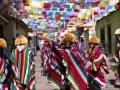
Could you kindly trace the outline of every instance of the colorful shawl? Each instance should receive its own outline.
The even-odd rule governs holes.
[[[24,49],[23,51],[19,52],[18,49],[15,49],[13,50],[10,58],[12,62],[13,63],[12,68],[14,72],[16,80],[17,80],[21,83],[20,84],[28,85],[30,80],[32,76],[31,71],[30,73],[32,66],[30,66],[34,64],[32,64],[31,53],[31,52],[29,48]]]
[[[88,84],[86,74],[82,67],[80,65],[77,58],[75,56],[73,52],[72,51],[72,50],[67,49],[65,50],[61,50],[60,52],[64,59],[65,60],[66,60],[68,67],[68,72],[69,70],[67,77],[76,90],[87,90]]]
[[[104,86],[106,81],[104,74],[104,72],[108,74],[109,72],[107,61],[108,59],[104,54],[101,49],[102,48],[96,48],[93,53],[90,53],[89,57],[91,61],[91,65],[87,68],[88,72],[91,73],[92,76],[95,78],[93,79],[95,79],[99,82],[101,86]],[[96,72],[94,73],[91,72]]]
[[[57,57],[59,57],[56,53],[56,51],[53,51],[52,46],[51,44],[49,47],[46,47],[47,51],[48,52],[46,52],[48,57],[47,64],[47,69],[49,78],[52,82],[53,84],[59,88],[60,88],[61,82],[61,72],[60,68],[61,62],[60,58]]]
[[[0,83],[3,83],[5,80],[8,73],[8,70],[6,60],[4,56],[3,56],[1,57],[0,58]]]

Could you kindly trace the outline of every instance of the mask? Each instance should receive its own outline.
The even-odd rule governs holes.
[[[41,40],[41,44],[44,44],[44,40]]]
[[[94,48],[94,44],[90,44],[90,48]]]
[[[17,48],[19,52],[23,51],[27,46],[28,45],[18,45]]]
[[[98,47],[98,45],[96,44],[90,44],[90,46],[89,47],[93,49]]]

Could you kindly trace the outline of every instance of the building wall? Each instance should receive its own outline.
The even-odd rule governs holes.
[[[11,20],[10,22],[3,25],[4,28],[3,33],[5,40],[7,41],[8,47],[12,48],[13,44],[14,44],[14,40],[17,34],[23,35],[27,35],[27,34],[29,30],[27,30],[28,28],[23,25],[22,25],[18,22],[14,21],[16,20]]]
[[[105,31],[105,48],[108,52],[108,54],[110,54],[108,46],[109,47],[111,45],[111,50],[112,50],[111,54],[114,52],[115,48],[115,34],[114,34],[116,29],[119,28],[120,28],[120,10],[119,10],[115,12],[114,12],[107,16],[102,18],[101,20],[97,21],[96,26],[96,35],[100,37],[100,38],[104,36],[99,35],[101,34],[100,33],[102,29],[102,27]],[[109,42],[108,34],[110,31],[109,29],[108,31],[108,25],[112,26],[111,27],[111,44]]]
[[[4,38],[7,40],[8,46],[11,46],[13,43],[14,34],[13,33],[16,28],[15,26],[15,22],[14,21],[10,21],[8,24],[4,25]]]

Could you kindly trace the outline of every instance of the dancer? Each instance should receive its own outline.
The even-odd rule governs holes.
[[[52,84],[54,84],[57,88],[61,88],[61,82],[62,84],[61,77],[61,70],[60,72],[61,63],[60,65],[61,60],[59,57],[58,59],[55,49],[53,51],[54,45],[53,46],[54,42],[53,44],[51,40],[50,42],[50,39],[46,36],[43,37],[44,43],[44,48],[42,49],[44,49],[41,56],[43,59],[44,65],[48,67],[47,68],[48,80],[52,82]]]
[[[89,44],[89,52],[90,66],[89,65],[87,69],[90,74],[90,77],[91,75],[93,79],[90,81],[94,81],[94,80],[98,82],[95,87],[96,87],[98,86],[99,90],[102,85],[102,87],[106,85],[106,79],[104,74],[109,74],[109,69],[107,64],[108,60],[107,62],[108,59],[104,53],[100,47],[99,49],[99,45],[100,41],[98,37],[94,36],[90,39]],[[93,86],[94,90],[97,90],[94,88]]]
[[[3,52],[4,48],[8,47],[7,46],[7,45],[6,41],[2,38],[0,38],[0,90],[9,90],[10,88],[11,79],[10,78],[8,75],[10,75],[9,69],[10,65],[9,67],[9,61],[7,57],[5,56]]]
[[[87,77],[85,69],[80,61],[82,61],[80,57],[79,59],[77,56],[77,52],[78,52],[75,45],[76,45],[77,41],[77,40],[76,36],[72,33],[67,33],[63,38],[61,42],[61,45],[63,49],[61,51],[59,48],[59,52],[63,58],[63,62],[66,68],[66,74],[65,78],[66,76],[69,82],[69,85],[67,89],[64,90],[69,90],[73,89],[78,90],[87,90],[88,86]]]
[[[28,47],[28,41],[26,37],[22,35],[18,35],[20,36],[16,37],[15,42],[16,48],[14,49],[13,50],[10,58],[12,62],[13,66],[12,64],[13,75],[14,73],[13,79],[15,87],[13,88],[17,87],[18,89],[16,90],[27,90],[25,89],[31,90],[35,90],[35,70],[34,59],[32,58],[31,51]]]

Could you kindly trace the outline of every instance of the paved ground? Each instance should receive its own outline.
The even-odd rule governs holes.
[[[36,73],[35,72],[36,76],[36,90],[58,90],[55,86],[48,82],[47,77],[43,76],[41,76],[40,69],[41,64],[39,63],[41,63],[40,58],[40,53],[38,52],[36,57],[35,58],[35,63],[36,71],[35,69]],[[113,84],[114,84],[114,78],[115,80],[114,75],[111,71],[111,73],[110,76],[107,77],[108,81],[106,88],[102,89],[103,90],[120,90],[120,88],[115,88]]]
[[[56,90],[57,88],[55,86],[48,82],[47,77],[45,76],[41,76],[40,69],[41,64],[40,57],[40,53],[37,53],[37,56],[35,58],[35,69],[36,73],[35,71],[36,81],[36,90]]]

